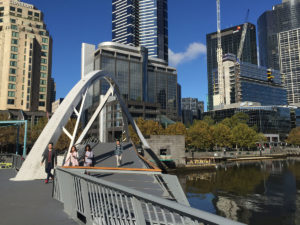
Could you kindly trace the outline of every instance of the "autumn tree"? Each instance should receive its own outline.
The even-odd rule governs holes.
[[[178,123],[172,124],[170,125],[166,128],[164,133],[167,135],[182,135],[186,136],[187,134],[187,130],[184,124],[180,122],[176,122]]]
[[[255,131],[254,129],[250,128],[247,124],[241,123],[240,123],[232,129],[232,136],[233,142],[236,146],[237,147],[253,147],[258,140],[258,135]]]
[[[33,145],[40,135],[44,128],[48,122],[48,121],[47,117],[43,117],[39,119],[36,125],[33,126],[30,130],[28,137],[29,137],[28,140],[29,144]]]
[[[221,123],[219,123],[213,127],[213,134],[215,145],[218,147],[231,147],[232,143],[232,134],[231,129],[227,126]]]
[[[213,147],[214,146],[213,127],[214,126],[209,126],[209,124],[203,121],[195,121],[188,131],[188,136],[190,140],[190,146],[194,147],[198,149],[209,149]]]
[[[236,113],[236,114],[229,118],[225,118],[221,123],[225,125],[231,129],[232,129],[236,126],[240,124],[247,124],[247,123],[249,120],[249,116],[247,114],[240,112],[238,113]]]
[[[300,127],[299,127],[292,129],[290,132],[286,141],[289,144],[296,145],[300,145]]]

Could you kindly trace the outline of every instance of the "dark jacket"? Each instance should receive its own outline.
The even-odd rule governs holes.
[[[116,145],[114,153],[116,154],[114,155],[121,155],[123,152],[123,147],[120,143],[120,145]]]
[[[53,170],[54,166],[55,165],[57,164],[57,155],[55,150],[53,149],[52,148],[51,161],[51,167]],[[46,149],[43,154],[42,159],[42,164],[45,160],[45,168],[49,167],[48,166],[48,157],[49,151],[50,150]]]

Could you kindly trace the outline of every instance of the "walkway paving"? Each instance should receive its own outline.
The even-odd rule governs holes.
[[[0,169],[0,224],[7,225],[47,225],[78,225],[75,221],[69,218],[67,214],[64,213],[62,204],[52,198],[52,184],[44,184],[42,180],[35,181],[17,182],[8,180],[16,175],[16,171],[12,169],[7,170],[5,169]]]

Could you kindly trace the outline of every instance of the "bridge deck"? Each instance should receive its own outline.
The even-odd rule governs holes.
[[[45,184],[40,180],[35,181],[15,182],[8,180],[16,175],[16,171],[12,169],[0,169],[0,211],[1,213],[0,224],[11,225],[22,224],[27,225],[41,225],[39,224],[48,225],[60,224],[69,225],[78,225],[74,220],[70,219],[68,215],[64,213],[62,204],[52,198],[52,184]]]
[[[160,197],[173,199],[163,186],[156,175],[136,174],[106,173],[101,172],[92,174],[94,176],[115,183],[144,192],[150,194]],[[117,167],[116,160],[114,153],[115,143],[101,143],[91,146],[94,152],[95,158],[95,167]],[[127,143],[128,144],[123,144],[123,148],[122,163],[120,168],[147,168],[145,163],[138,156],[132,145]]]

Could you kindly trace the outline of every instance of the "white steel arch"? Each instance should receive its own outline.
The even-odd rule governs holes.
[[[50,142],[56,143],[62,132],[65,132],[71,140],[70,147],[74,144],[77,131],[81,115],[84,105],[88,89],[99,79],[104,79],[111,85],[105,96],[100,102],[98,107],[78,139],[76,143],[80,143],[83,139],[90,127],[105,105],[109,96],[115,94],[123,111],[128,121],[137,133],[145,148],[151,148],[143,136],[130,114],[122,98],[117,84],[113,77],[99,70],[98,71],[94,71],[88,74],[78,82],[68,94],[51,118],[35,143],[19,171],[13,180],[18,181],[41,179],[45,177],[44,167],[40,165],[42,154]],[[77,115],[77,120],[73,134],[71,134],[64,128],[73,112]],[[81,101],[81,106],[78,112],[76,108]]]

